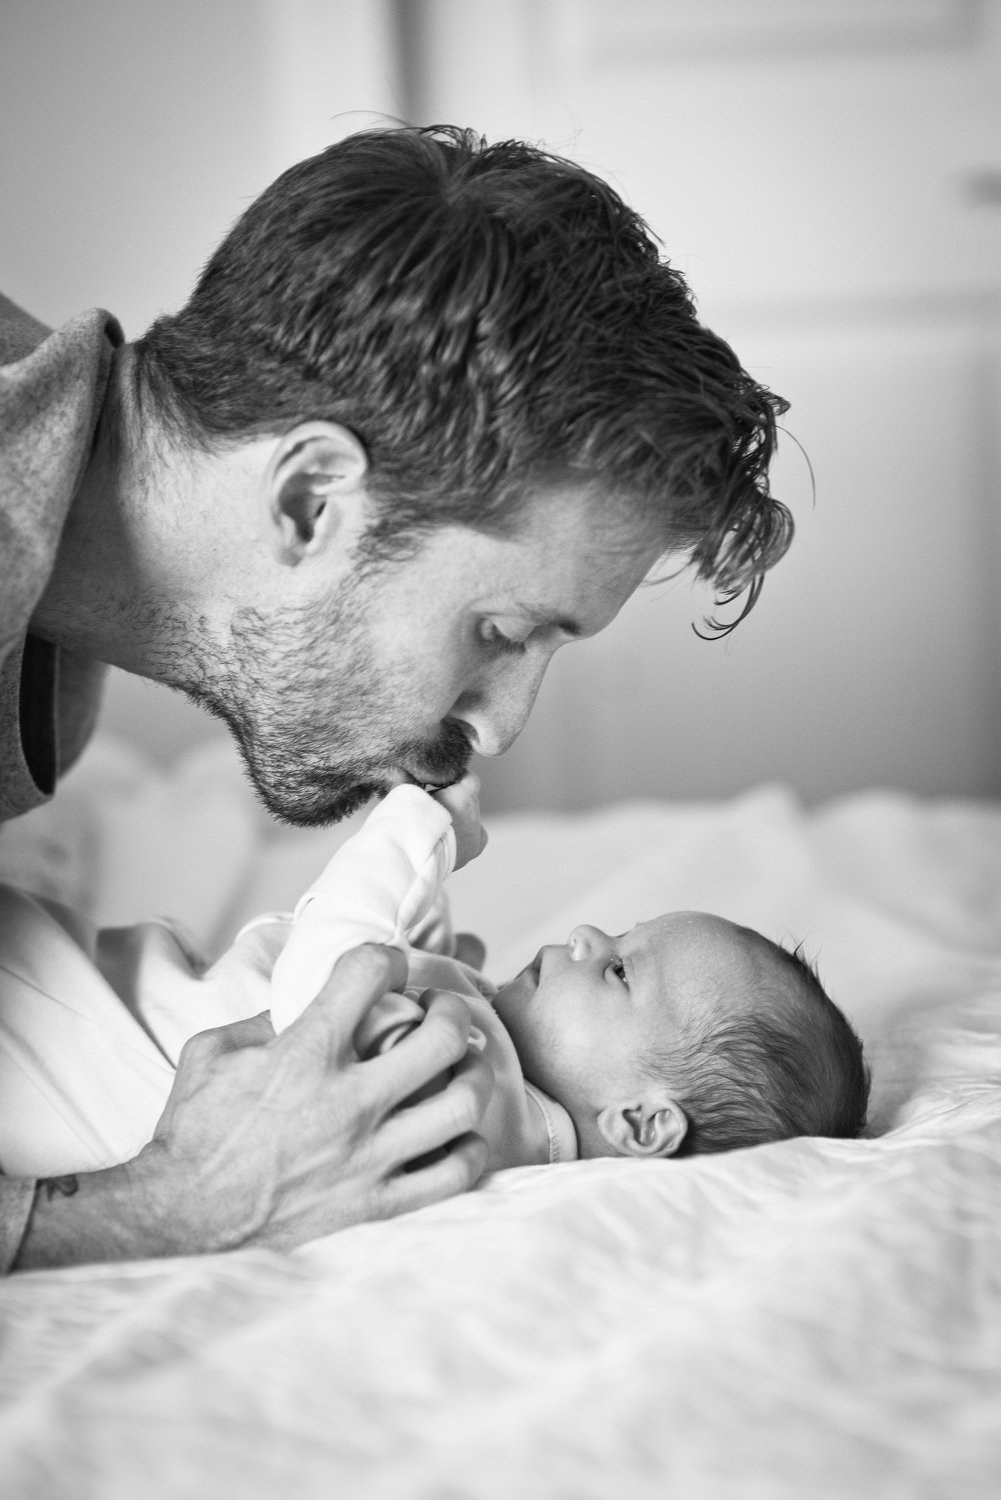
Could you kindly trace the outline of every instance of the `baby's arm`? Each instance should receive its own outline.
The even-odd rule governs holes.
[[[481,848],[475,781],[470,779],[433,797],[412,784],[395,787],[367,818],[361,829],[338,850],[316,882],[298,903],[291,935],[276,964],[272,982],[272,1024],[280,1032],[294,1020],[319,991],[341,954],[363,942],[387,943],[409,952],[408,931],[430,910],[447,876],[456,865],[458,830],[460,860],[471,858]]]
[[[476,968],[481,968],[485,955],[485,947],[479,939],[468,933],[454,933],[447,891],[442,887],[422,918],[408,929],[410,946],[417,950],[456,958]],[[481,824],[478,795],[479,779],[467,775],[460,782],[434,793],[434,799],[450,811],[457,847],[455,869],[460,868],[481,852],[486,845],[487,835]]]

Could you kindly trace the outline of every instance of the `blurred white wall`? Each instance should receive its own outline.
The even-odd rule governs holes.
[[[690,275],[705,319],[732,342],[749,368],[792,401],[774,486],[795,510],[799,536],[750,617],[726,643],[702,643],[687,628],[708,602],[682,581],[641,594],[603,637],[559,654],[520,744],[484,770],[487,806],[576,806],[624,795],[721,796],[762,780],[786,780],[809,799],[876,783],[929,793],[992,795],[1001,793],[1001,501],[998,472],[1001,221],[1001,3],[992,0],[176,0],[5,0],[0,9],[0,286],[52,323],[90,304],[110,306],[135,335],[156,312],[181,302],[198,267],[240,207],[284,165],[381,114],[537,139],[607,175],[648,218],[672,260]],[[222,732],[170,694],[119,676],[107,718],[165,758],[197,734]]]

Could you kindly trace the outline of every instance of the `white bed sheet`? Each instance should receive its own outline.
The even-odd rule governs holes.
[[[1001,1490],[1001,807],[868,793],[807,812],[779,788],[763,788],[724,805],[627,804],[584,817],[498,819],[486,854],[452,883],[457,920],[486,936],[498,978],[582,919],[619,929],[663,909],[700,906],[804,941],[831,991],[859,1026],[874,1070],[872,1137],[858,1142],[800,1141],[677,1163],[592,1162],[500,1173],[474,1194],[389,1223],[360,1226],[290,1256],[263,1253],[18,1275],[0,1286],[0,1494],[35,1497],[449,1497],[685,1497],[690,1500],[922,1497],[993,1499]],[[290,903],[343,833],[271,836],[227,760],[200,755],[167,779],[107,744],[92,752],[62,800],[0,843],[0,878],[20,872],[111,921],[168,910],[213,943],[253,909]]]

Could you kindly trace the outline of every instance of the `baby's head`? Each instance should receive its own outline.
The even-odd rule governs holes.
[[[853,1137],[864,1127],[870,1081],[858,1038],[798,951],[788,951],[754,931],[708,913],[679,911],[640,924],[618,938],[586,924],[575,928],[566,944],[545,946],[525,969],[497,993],[495,1007],[515,1043],[525,1078],[565,1106],[575,1124],[582,1158],[612,1155],[664,1156],[711,1152],[805,1135]]]

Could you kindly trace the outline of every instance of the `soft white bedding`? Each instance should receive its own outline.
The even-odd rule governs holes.
[[[0,1494],[18,1497],[366,1497],[701,1497],[812,1500],[816,1497],[993,1497],[1001,1492],[1001,805],[925,802],[878,791],[807,811],[769,787],[723,805],[627,804],[584,817],[497,819],[486,855],[452,882],[456,918],[486,937],[496,978],[583,919],[619,929],[663,909],[701,906],[800,940],[863,1035],[874,1073],[872,1138],[854,1143],[803,1141],[680,1163],[590,1162],[501,1173],[472,1195],[390,1223],[361,1226],[290,1256],[263,1253],[15,1276],[0,1287]],[[15,826],[0,840],[0,879],[18,875],[111,921],[170,911],[214,943],[254,909],[290,903],[342,833],[270,836],[229,762],[215,752],[193,758],[167,779],[107,743],[96,747],[55,806]]]

